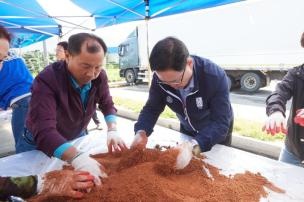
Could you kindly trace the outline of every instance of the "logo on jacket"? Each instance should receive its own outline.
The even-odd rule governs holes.
[[[198,109],[202,109],[203,107],[203,102],[202,97],[197,97],[196,100],[196,105]]]
[[[168,96],[167,95],[166,100],[168,103],[173,103],[173,101],[172,97]]]

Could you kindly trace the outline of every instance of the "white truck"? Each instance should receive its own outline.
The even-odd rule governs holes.
[[[303,24],[304,14],[303,10],[304,6],[304,0],[251,0],[215,8],[209,9],[157,19],[152,19],[148,24],[148,28],[144,25],[140,25],[129,36],[126,40],[119,45],[119,56],[120,76],[125,77],[128,84],[148,79],[148,55],[156,42],[168,36],[174,36],[182,40],[188,48],[191,54],[197,55],[210,59],[225,70],[229,78],[229,84],[231,88],[240,88],[245,91],[251,93],[255,92],[260,88],[268,85],[270,80],[282,78],[290,68],[303,63],[304,52],[300,45],[300,39],[301,35],[304,30]]]

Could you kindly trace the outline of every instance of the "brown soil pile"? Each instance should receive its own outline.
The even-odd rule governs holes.
[[[255,202],[259,201],[261,197],[267,197],[268,193],[264,188],[264,186],[276,192],[285,193],[280,188],[276,187],[259,173],[255,174],[247,171],[243,174],[238,174],[227,177],[219,173],[219,169],[199,159],[192,159],[189,165],[184,170],[176,170],[174,167],[176,157],[178,153],[176,150],[172,149],[162,152],[158,150],[147,149],[145,150],[131,150],[125,153],[112,155],[108,154],[101,154],[93,156],[96,159],[105,167],[109,177],[102,180],[104,184],[100,187],[96,187],[82,199],[79,201],[85,201],[89,202],[98,201],[117,202],[121,201],[144,202],[167,201],[165,202],[188,201],[202,201],[215,202],[221,201],[240,202]],[[45,198],[44,196],[33,197],[30,201],[46,201],[50,202],[71,201],[75,200],[62,197]]]

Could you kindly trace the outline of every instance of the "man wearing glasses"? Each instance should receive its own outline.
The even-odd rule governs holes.
[[[131,147],[145,147],[149,136],[153,132],[153,128],[159,116],[164,109],[166,105],[175,112],[180,122],[180,131],[183,133],[193,137],[193,140],[182,147],[182,150],[190,150],[193,154],[197,155],[201,152],[209,151],[213,145],[218,143],[230,145],[233,122],[233,114],[229,97],[229,93],[227,79],[225,72],[210,60],[196,56],[190,56],[187,48],[183,42],[178,39],[171,37],[167,37],[156,44],[151,53],[149,60],[151,68],[154,73],[149,93],[149,97],[141,112],[137,122],[134,128],[136,134]]]

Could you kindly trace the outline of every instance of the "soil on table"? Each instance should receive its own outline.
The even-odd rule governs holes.
[[[93,158],[100,162],[105,168],[109,178],[102,179],[102,186],[95,187],[80,200],[75,200],[64,197],[48,197],[45,195],[38,195],[28,201],[45,201],[49,202],[72,201],[78,201],[91,202],[95,201],[120,202],[124,201],[137,202],[149,202],[162,201],[171,202],[185,201],[216,202],[220,201],[241,202],[259,202],[261,197],[267,197],[269,190],[281,193],[285,191],[274,185],[259,173],[252,173],[248,171],[229,176],[221,175],[219,169],[205,162],[201,159],[193,158],[188,166],[182,170],[175,170],[175,161],[179,151],[173,149],[169,149],[165,151],[161,151],[156,149],[146,149],[144,150],[134,149],[123,153],[113,154],[102,154],[94,155]],[[59,173],[60,171],[54,171]]]

